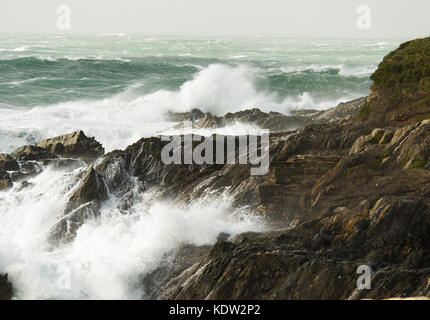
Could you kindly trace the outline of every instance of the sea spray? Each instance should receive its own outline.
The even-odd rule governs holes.
[[[136,88],[134,85],[122,93],[100,100],[82,100],[66,102],[54,105],[30,108],[0,108],[0,151],[9,152],[21,145],[33,143],[38,140],[78,130],[83,130],[90,135],[96,137],[105,147],[107,151],[124,148],[140,138],[157,135],[173,128],[176,124],[169,121],[165,116],[169,112],[184,112],[196,108],[218,115],[258,107],[264,111],[276,111],[287,114],[290,110],[312,108],[323,109],[335,105],[345,99],[321,102],[319,106],[310,94],[306,92],[297,97],[288,97],[283,100],[275,94],[270,94],[259,92],[255,88],[250,74],[245,67],[234,68],[222,65],[212,65],[197,73],[193,79],[183,84],[178,91],[161,90],[145,95],[140,95],[135,92]],[[247,133],[238,126],[229,126],[229,131],[237,135]],[[249,130],[253,125],[242,125],[243,129]]]
[[[227,194],[213,198],[210,194],[189,204],[179,204],[158,200],[157,192],[134,193],[131,207],[125,212],[121,208],[121,198],[113,196],[102,205],[99,216],[86,221],[78,230],[76,236],[70,243],[52,248],[50,244],[48,235],[51,228],[62,216],[65,204],[71,191],[79,180],[75,178],[84,168],[73,170],[60,170],[47,166],[41,174],[29,180],[30,186],[26,189],[19,191],[17,187],[0,194],[0,265],[1,271],[9,273],[10,278],[14,284],[16,299],[128,299],[145,298],[145,289],[139,280],[146,274],[154,270],[170,255],[183,245],[209,245],[215,242],[219,233],[224,232],[233,236],[248,231],[262,231],[266,229],[264,222],[261,218],[250,215],[245,208],[234,208]]]

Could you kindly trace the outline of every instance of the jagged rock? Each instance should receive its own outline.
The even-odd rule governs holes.
[[[390,132],[387,130],[379,128],[375,129],[374,129],[370,135],[363,136],[359,137],[351,148],[350,150],[350,154],[357,153],[363,151],[367,146],[382,143],[387,143],[385,139],[391,135],[392,137],[392,131]]]
[[[32,161],[30,160],[36,161],[56,158],[57,156],[44,148],[37,146],[24,146],[17,149],[11,153],[11,157],[19,161]]]
[[[64,210],[64,216],[56,224],[52,229],[50,235],[52,242],[60,242],[69,241],[74,238],[77,230],[85,221],[94,216],[98,215],[101,203],[108,198],[108,191],[102,177],[97,173],[93,167],[90,167],[85,174],[77,187],[73,190]]]
[[[8,282],[8,275],[6,274],[0,274],[0,300],[11,300],[12,298],[12,286],[10,282]]]
[[[201,246],[199,247],[187,245],[180,248],[174,253],[170,252],[168,253],[159,267],[146,275],[142,281],[145,291],[144,299],[155,299],[162,293],[165,286],[170,279],[178,277],[185,271],[194,265],[199,263],[212,248],[209,246]]]
[[[268,177],[255,180],[245,175],[234,184],[242,184],[254,196],[244,198],[249,202],[256,201],[258,210],[268,216],[279,210],[275,217],[291,222],[292,227],[286,231],[242,235],[230,242],[221,239],[199,263],[188,268],[178,277],[171,277],[158,297],[172,299],[338,299],[385,298],[393,296],[430,296],[428,281],[430,274],[429,264],[430,226],[430,143],[429,120],[399,126],[400,122],[381,122],[383,109],[370,114],[368,121],[358,121],[349,114],[338,121],[327,123],[311,123],[295,131],[271,136],[271,159]],[[371,290],[356,290],[357,267],[364,264],[371,266],[374,272]],[[374,88],[371,97],[351,103],[351,113],[359,109],[359,119],[370,102],[386,106],[382,100],[384,95]],[[218,118],[211,119],[207,116],[199,120],[209,125],[221,123]],[[407,111],[409,120],[417,119],[413,111]],[[240,172],[234,166],[229,170]]]
[[[69,134],[48,139],[39,142],[35,145],[47,150],[51,153],[57,155],[78,158],[98,158],[104,154],[104,149],[101,144],[94,139],[87,137],[83,131],[79,130]]]
[[[260,234],[249,233],[238,236],[231,242],[221,240],[212,249],[203,260],[167,283],[160,298],[165,299],[353,299],[367,298],[380,299],[395,295],[402,296],[430,296],[428,281],[430,274],[428,244],[429,246],[430,211],[426,200],[413,198],[397,200],[386,198],[380,200],[371,210],[353,213],[345,209],[326,217],[305,222],[290,230]],[[360,265],[369,265],[374,272],[371,290],[356,290],[356,283],[358,278],[357,269]]]
[[[228,113],[223,116],[216,116],[209,113],[204,114],[201,110],[194,109],[190,112],[184,113],[168,113],[168,119],[172,121],[182,122],[187,121],[192,121],[194,127],[201,128],[217,128],[226,126],[238,122],[252,124],[260,128],[269,130],[272,132],[279,132],[293,130],[304,125],[313,123],[318,124],[340,119],[356,114],[359,109],[366,101],[366,97],[362,97],[348,102],[342,103],[326,111],[310,110],[294,110],[288,115],[283,114],[276,112],[272,112],[266,113],[257,108],[250,109],[232,113]]]
[[[19,166],[18,162],[9,155],[7,154],[0,154],[0,170],[9,171],[15,171],[19,170]]]
[[[34,176],[38,174],[42,171],[42,164],[41,164],[37,161],[21,161],[20,164],[20,169],[19,171],[11,172],[10,175],[12,181],[17,182],[21,181],[24,179],[29,179]]]
[[[209,113],[194,123],[196,127],[205,128],[221,127],[238,122],[253,124],[263,129],[267,129],[272,132],[276,132],[292,130],[303,125],[315,121],[311,116],[288,116],[280,113],[274,112],[265,113],[258,109],[254,108],[249,110],[241,111],[233,113],[228,113],[222,117],[214,116]]]
[[[89,159],[94,159],[104,155],[104,150],[101,144],[97,142],[94,138],[89,138],[80,130],[69,134],[60,136],[40,141],[40,142],[35,145],[21,147],[11,153],[11,157],[16,160],[25,161],[34,160],[38,161],[43,160],[49,160],[57,158],[60,156],[65,157]]]
[[[337,120],[351,116],[355,115],[362,106],[366,101],[368,97],[363,97],[350,101],[341,103],[337,106],[329,109],[323,112],[320,112],[316,117],[317,119],[331,121]]]
[[[107,199],[107,189],[101,176],[95,171],[94,167],[91,166],[76,189],[70,197],[66,209],[68,211],[75,209],[83,204],[93,201],[101,201]]]
[[[0,170],[0,191],[10,188],[12,186],[12,182],[10,176],[7,172]]]
[[[10,179],[14,182],[19,182],[32,177],[38,174],[43,170],[43,166],[48,164],[56,168],[64,168],[75,169],[80,167],[86,162],[88,163],[93,161],[104,154],[104,150],[101,144],[97,142],[94,138],[89,138],[80,130],[72,133],[44,140],[34,145],[23,146],[17,149],[9,155],[0,154],[0,171],[2,166],[7,166],[7,170],[11,170]],[[0,182],[3,187],[10,186],[10,182],[6,180]]]

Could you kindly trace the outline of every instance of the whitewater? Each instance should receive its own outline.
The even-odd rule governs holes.
[[[18,35],[0,34],[0,152],[9,153],[21,146],[80,129],[103,144],[107,152],[125,147],[143,137],[175,132],[175,125],[166,115],[170,112],[185,112],[195,108],[218,115],[257,107],[266,112],[275,111],[286,114],[299,109],[324,109],[367,94],[371,83],[370,76],[383,56],[397,46],[400,41],[316,40],[245,38],[208,38],[152,37],[118,34],[82,35]],[[120,208],[123,200],[112,195],[103,203],[100,215],[88,220],[79,228],[76,238],[68,244],[53,247],[48,238],[48,232],[60,219],[68,198],[73,192],[86,165],[82,163],[73,168],[57,168],[42,165],[42,172],[28,180],[30,186],[22,191],[17,183],[10,190],[0,193],[0,273],[8,273],[14,286],[16,299],[143,299],[147,296],[141,279],[163,263],[168,263],[177,249],[184,245],[212,245],[221,232],[235,235],[248,231],[264,231],[268,228],[263,220],[248,213],[246,208],[234,208],[227,192],[214,198],[209,189],[206,196],[187,204],[172,203],[159,200],[156,190],[145,192],[134,191],[126,215]],[[225,134],[245,134],[252,126],[236,123],[217,132]]]

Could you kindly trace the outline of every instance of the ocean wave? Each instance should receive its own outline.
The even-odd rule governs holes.
[[[36,77],[34,78],[33,78],[22,80],[7,82],[7,83],[15,86],[19,86],[23,84],[29,83],[33,83],[38,81],[49,80],[47,81],[52,81],[63,80],[59,78],[47,77]]]
[[[10,49],[0,48],[0,52],[22,52],[27,51],[28,48],[26,47],[16,47],[18,48]]]
[[[58,57],[47,56],[39,55],[8,55],[6,56],[0,57],[0,61],[6,61],[10,62],[26,60],[31,61],[31,60],[56,62],[60,60],[68,61],[72,62],[77,61],[107,61],[105,62],[113,61],[129,62],[133,61],[130,59],[119,57],[110,57],[96,56],[92,57],[80,56],[70,56],[66,55]]]
[[[131,205],[126,214],[120,209],[121,201],[113,196],[102,205],[100,215],[96,218],[89,219],[78,229],[76,237],[71,243],[49,250],[48,234],[51,229],[61,218],[68,198],[76,185],[75,177],[83,168],[74,171],[53,169],[47,166],[43,172],[29,180],[32,186],[18,193],[14,188],[0,195],[0,269],[7,272],[14,285],[14,295],[20,299],[141,299],[145,295],[140,281],[141,277],[155,270],[171,254],[182,245],[210,245],[215,243],[220,232],[225,232],[233,236],[248,231],[261,232],[267,230],[263,220],[248,214],[246,210],[233,208],[231,199],[227,196],[214,197],[206,196],[187,205],[180,205],[158,200],[156,193],[135,191],[132,198],[128,200]],[[72,286],[66,288],[60,281],[68,276]]]
[[[337,72],[340,76],[349,77],[349,76],[354,77],[367,77],[371,75],[375,71],[377,66],[364,66],[352,67],[344,65],[345,64],[328,65],[310,64],[312,65],[292,66],[286,66],[281,68],[281,71],[287,73],[300,73],[304,72],[309,71],[317,73],[321,73],[333,71]]]
[[[109,152],[114,149],[123,148],[141,138],[156,135],[171,128],[175,125],[165,118],[167,112],[184,112],[195,108],[218,115],[257,107],[266,112],[277,111],[286,114],[295,109],[325,109],[336,105],[341,102],[358,97],[351,94],[335,99],[316,99],[310,92],[304,92],[295,96],[280,97],[277,93],[258,90],[255,81],[255,71],[246,66],[233,67],[219,64],[213,64],[196,73],[192,79],[187,81],[176,90],[158,90],[154,92],[145,94],[140,93],[141,83],[136,83],[123,92],[104,99],[92,100],[79,100],[60,103],[48,106],[41,106],[28,109],[21,109],[17,108],[11,112],[0,108],[0,128],[12,128],[15,135],[1,131],[0,151],[10,152],[13,146],[18,147],[20,143],[25,145],[29,137],[21,132],[28,132],[32,137],[47,138],[80,129],[97,138]],[[239,127],[231,127],[231,133],[235,130],[242,132]]]
[[[124,33],[102,33],[100,34],[99,35],[99,36],[104,37],[123,37],[127,35]]]

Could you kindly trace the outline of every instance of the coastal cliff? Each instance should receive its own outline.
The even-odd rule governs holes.
[[[125,149],[105,154],[101,145],[81,131],[20,148],[9,155],[0,155],[0,189],[28,187],[27,179],[43,170],[43,165],[73,166],[82,160],[89,166],[76,177],[76,186],[69,198],[61,220],[53,227],[49,236],[53,246],[72,241],[79,227],[91,216],[99,215],[100,206],[112,195],[122,199],[121,207],[126,212],[133,193],[157,189],[161,197],[177,203],[191,202],[207,193],[220,194],[227,191],[237,207],[246,206],[251,214],[265,217],[273,231],[241,234],[235,237],[222,233],[214,246],[185,246],[174,252],[174,263],[163,265],[143,277],[142,284],[149,298],[160,299],[349,299],[430,296],[430,119],[430,89],[429,85],[430,37],[405,43],[386,57],[372,77],[374,83],[369,96],[322,112],[305,112],[288,116],[253,109],[218,117],[195,110],[189,113],[169,115],[178,121],[194,121],[197,127],[206,128],[220,127],[233,121],[252,123],[271,130],[269,141],[270,158],[269,172],[263,176],[251,176],[250,165],[226,164],[164,164],[161,158],[162,149],[168,143],[159,137],[143,138]],[[372,268],[372,289],[357,290],[357,267],[366,265]],[[7,292],[2,297],[10,298],[10,288],[6,278],[0,278],[0,293]]]

